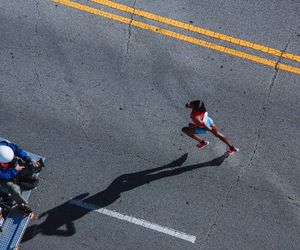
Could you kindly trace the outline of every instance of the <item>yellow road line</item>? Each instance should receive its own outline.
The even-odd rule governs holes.
[[[93,2],[126,12],[143,17],[162,23],[194,32],[207,36],[228,42],[253,49],[259,51],[281,57],[291,60],[295,61],[300,62],[300,56],[289,53],[283,52],[279,50],[271,48],[265,46],[229,36],[209,30],[205,29],[172,19],[161,16],[148,12],[137,9],[121,4],[108,0],[90,0]]]
[[[152,31],[158,33],[184,41],[204,47],[208,48],[225,53],[242,58],[252,61],[275,68],[275,67],[282,70],[298,74],[300,74],[300,68],[298,68],[283,64],[277,62],[242,52],[212,43],[184,35],[165,29],[152,25],[137,21],[107,12],[78,3],[67,0],[53,0],[53,2],[59,3],[70,7],[90,13],[96,15],[101,16],[123,23],[129,24],[143,29]]]

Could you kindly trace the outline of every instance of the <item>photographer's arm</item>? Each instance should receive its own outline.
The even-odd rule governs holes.
[[[39,167],[40,165],[40,163],[34,160],[30,157],[28,153],[21,148],[15,144],[13,144],[15,150],[13,151],[15,151],[15,155],[19,157],[26,162],[32,162],[35,167]]]
[[[7,181],[9,181],[15,178],[19,173],[21,170],[25,168],[22,166],[17,165],[15,168],[11,169],[0,169],[0,180]]]

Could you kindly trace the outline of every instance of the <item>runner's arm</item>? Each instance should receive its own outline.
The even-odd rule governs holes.
[[[201,118],[201,116],[196,116],[195,118],[198,122],[204,126],[204,130],[205,129],[211,132],[213,130],[205,124]],[[201,129],[203,129],[202,127]]]

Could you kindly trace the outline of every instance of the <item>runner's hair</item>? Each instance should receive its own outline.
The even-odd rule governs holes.
[[[191,101],[190,104],[193,108],[195,111],[202,112],[206,112],[206,108],[203,101],[197,100],[193,100],[195,101]]]

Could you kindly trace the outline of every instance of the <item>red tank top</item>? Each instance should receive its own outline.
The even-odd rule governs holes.
[[[207,120],[208,114],[207,112],[202,112],[194,111],[196,112],[192,112],[191,115],[191,119],[193,120],[194,124],[201,128],[205,128],[205,126],[196,119],[196,116],[200,116],[202,121],[206,124]]]

